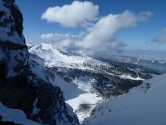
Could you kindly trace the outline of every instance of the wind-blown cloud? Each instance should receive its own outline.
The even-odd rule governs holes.
[[[88,34],[84,38],[82,41],[76,43],[76,46],[80,46],[84,48],[91,49],[89,48],[96,49],[100,48],[102,47],[110,49],[118,49],[119,47],[123,47],[127,45],[125,43],[118,40],[115,40],[114,36],[116,32],[120,29],[125,28],[132,28],[137,26],[139,21],[140,22],[145,21],[149,19],[149,16],[152,16],[152,13],[148,12],[142,12],[137,15],[136,15],[130,11],[127,10],[122,13],[113,15],[114,14],[108,14],[110,15],[101,18],[94,26],[87,29],[88,30]]]
[[[40,39],[44,40],[45,42],[49,42],[50,44],[50,42],[57,46],[61,48],[62,47],[75,46],[73,45],[76,39],[77,41],[79,37],[79,35],[64,34],[60,34],[54,33],[56,34],[50,33],[48,34],[42,34],[40,37]]]
[[[76,37],[76,35],[64,34],[60,34],[54,33],[56,34],[50,33],[48,34],[43,34],[39,37],[42,39],[47,40],[60,41],[66,39],[68,39]]]
[[[152,39],[152,41],[161,45],[162,44],[166,44],[166,34],[165,34],[158,36]]]
[[[74,2],[70,5],[65,5],[61,7],[57,6],[53,7],[50,7],[42,14],[41,19],[46,20],[51,23],[60,23],[62,26],[67,27],[77,27],[79,25],[83,25],[83,24],[87,25],[88,22],[91,21],[95,20],[98,15],[99,11],[99,6],[95,5],[91,2],[85,1],[86,2],[76,1],[72,1]]]
[[[161,45],[162,44],[166,44],[166,33],[163,34],[153,38],[152,41],[153,42],[154,42]],[[162,31],[166,32],[166,28]]]
[[[165,27],[163,31],[166,32],[166,28]]]

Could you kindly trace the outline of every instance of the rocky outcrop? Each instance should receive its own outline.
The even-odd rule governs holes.
[[[29,53],[27,47],[25,43],[25,39],[23,35],[23,27],[22,25],[23,21],[23,17],[18,7],[14,4],[15,0],[0,0],[0,58],[0,102],[9,107],[12,108],[20,109],[24,111],[28,118],[41,123],[58,125],[58,123],[69,123],[78,124],[78,119],[76,115],[72,111],[71,107],[68,106],[64,101],[63,93],[59,87],[55,87],[39,78],[34,74],[29,67],[28,61],[29,57]]]

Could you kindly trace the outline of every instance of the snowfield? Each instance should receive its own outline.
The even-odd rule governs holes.
[[[72,107],[74,112],[76,113],[78,118],[80,123],[82,123],[84,119],[87,115],[88,114],[92,111],[95,106],[97,106],[97,102],[103,99],[101,97],[97,97],[96,94],[86,93],[84,94],[77,95],[79,96],[77,97],[66,101],[66,103],[67,103]],[[90,105],[89,110],[85,112],[81,112],[83,111],[77,113],[78,112],[76,112],[78,108],[81,104],[86,104]],[[72,94],[74,94],[73,91]]]
[[[128,93],[108,101],[104,103],[100,104],[96,107],[95,108],[90,117],[86,118],[82,125],[166,125],[166,78],[166,74],[162,74],[164,75],[156,76],[153,79],[145,80],[143,84],[130,90],[129,91]]]

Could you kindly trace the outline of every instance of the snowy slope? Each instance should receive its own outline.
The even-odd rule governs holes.
[[[38,56],[44,60],[40,61],[43,63],[43,66],[50,67],[54,67],[54,66],[58,67],[73,68],[87,70],[94,70],[100,66],[106,67],[109,68],[114,68],[114,66],[109,63],[102,61],[96,60],[98,59],[93,59],[93,58],[85,54],[74,54],[67,52],[65,51],[67,50],[61,50],[57,48],[57,47],[52,44],[40,43],[42,44],[32,44],[28,43],[29,52]],[[110,75],[114,76],[118,76],[125,79],[125,78],[135,80],[144,80],[144,79],[137,77],[138,78],[134,78],[131,76],[124,74],[121,76],[117,74],[107,72],[102,70],[102,68],[100,68],[100,70],[109,74]],[[84,66],[87,64],[92,65],[90,66]]]
[[[89,57],[84,58],[86,57],[76,56],[70,55],[64,52],[64,53],[58,49],[57,48],[57,47],[51,44],[42,43],[40,44],[27,44],[29,48],[29,52],[37,55],[45,60],[45,66],[51,67],[54,66],[73,68],[78,67],[74,64],[78,64],[80,68],[85,68],[82,66],[83,62],[94,63],[102,64],[102,62],[100,61],[98,61]]]
[[[137,85],[141,84],[143,80],[149,78],[149,76],[143,73],[134,71],[133,69],[129,69],[115,65],[102,61],[97,60],[83,54],[73,54],[68,52],[64,50],[57,49],[57,47],[51,44],[42,43],[40,44],[27,44],[30,52],[30,58],[29,62],[32,72],[36,74],[40,78],[41,78],[45,81],[50,83],[54,86],[59,86],[62,90],[64,94],[65,101],[70,105],[71,105],[73,109],[76,113],[78,117],[80,122],[82,122],[86,116],[86,115],[90,113],[97,104],[102,102],[106,98],[110,98],[111,95],[116,96],[122,94],[130,88]],[[88,108],[84,111],[79,107],[83,105],[81,104],[86,104]]]
[[[31,69],[38,77],[42,78],[47,81],[47,80],[53,84],[54,85],[59,83],[61,84],[57,86],[60,86],[64,92],[65,93],[66,91],[64,86],[68,84],[69,83],[62,84],[64,80],[71,83],[84,91],[89,92],[91,92],[95,85],[98,90],[99,87],[97,84],[101,83],[105,86],[100,86],[100,88],[110,87],[114,84],[118,84],[125,83],[125,79],[127,83],[131,82],[132,85],[134,81],[138,82],[143,80],[146,79],[146,74],[141,74],[132,70],[133,69],[127,69],[113,65],[112,64],[97,60],[85,55],[83,56],[77,55],[73,55],[61,50],[57,49],[55,45],[42,43],[40,44],[28,44],[28,47],[31,54],[30,57],[31,61],[29,62],[31,65]],[[57,75],[64,79],[60,81],[62,82],[57,81]]]
[[[0,115],[2,116],[2,120],[0,120],[4,122],[7,121],[14,122],[16,124],[32,125],[39,125],[39,124],[33,121],[26,119],[26,116],[24,112],[20,110],[16,109],[12,109],[5,107],[7,106],[2,105],[2,103],[0,103]]]
[[[75,69],[86,70],[90,70],[96,72],[102,72],[112,76],[119,77],[122,79],[140,80],[144,80],[146,78],[142,78],[138,75],[134,77],[129,74],[130,73],[124,74],[126,73],[121,73],[118,71],[117,70],[115,66],[108,62],[100,61],[84,54],[79,55],[75,55],[68,52],[65,50],[56,49],[58,48],[56,46],[52,44],[48,44],[44,43],[38,44],[27,43],[29,50],[29,52],[38,56],[41,58],[40,60],[36,59],[35,61],[45,67],[62,67],[60,68],[61,72],[63,69],[65,73],[69,69]],[[109,71],[110,68],[111,72]],[[107,69],[109,69],[108,70],[104,70]],[[131,70],[133,69],[128,69]]]
[[[166,74],[162,74],[164,75],[156,76],[153,79],[145,80],[143,84],[141,86],[131,89],[128,93],[113,99],[102,104],[100,104],[91,112],[91,116],[85,119],[84,123],[81,125],[166,125],[166,90],[165,92],[166,86]]]
[[[55,72],[51,72],[47,67],[43,67],[43,63],[42,59],[37,59],[38,63],[33,63],[33,60],[30,60],[30,63],[33,65],[30,65],[31,67],[32,72],[36,74],[40,78],[41,78],[46,81],[48,81],[54,86],[59,86],[63,92],[63,95],[65,99],[66,103],[67,103],[72,107],[74,111],[77,109],[80,104],[88,103],[89,104],[94,104],[92,105],[97,106],[95,105],[99,100],[103,99],[100,97],[96,97],[96,94],[94,94],[90,93],[88,88],[90,87],[87,80],[85,81],[84,82],[84,83],[78,80],[74,80],[76,81],[74,82],[69,83],[66,81],[60,76]],[[86,114],[81,115],[77,114],[78,117],[81,123],[86,116]],[[79,86],[80,84],[80,87],[77,87],[75,83],[76,82]],[[67,68],[63,68],[63,70],[67,70]],[[81,87],[81,84],[85,85],[83,86],[85,87]],[[91,109],[87,112],[89,112],[93,109]],[[87,86],[87,87],[84,86],[88,85]],[[86,89],[83,89],[84,88]]]

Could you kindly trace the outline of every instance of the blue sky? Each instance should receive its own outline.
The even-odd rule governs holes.
[[[33,42],[47,42],[49,41],[57,43],[57,45],[62,46],[72,46],[72,48],[78,48],[89,49],[97,51],[99,47],[104,51],[123,49],[127,48],[155,50],[159,50],[166,51],[166,29],[164,33],[164,29],[166,28],[166,0],[103,0],[105,1],[97,0],[90,0],[85,6],[85,1],[81,0],[77,1],[69,0],[39,0],[20,0],[16,0],[15,4],[16,3],[19,7],[23,14],[24,18],[24,34],[27,40],[33,40]],[[58,18],[58,14],[61,14],[64,9],[64,5],[68,5],[66,13],[70,14],[69,18],[65,18],[65,14],[63,12],[61,19]],[[51,10],[46,13],[46,10],[50,7],[54,8],[58,5],[60,7],[56,11]],[[118,20],[116,23],[115,19],[117,15]],[[103,37],[99,35],[103,32]],[[78,6],[75,9],[74,5]],[[104,23],[105,27],[102,25],[100,25]],[[94,34],[97,35],[96,39]],[[45,14],[42,18],[42,16],[45,12]],[[55,16],[55,18],[51,17]]]

